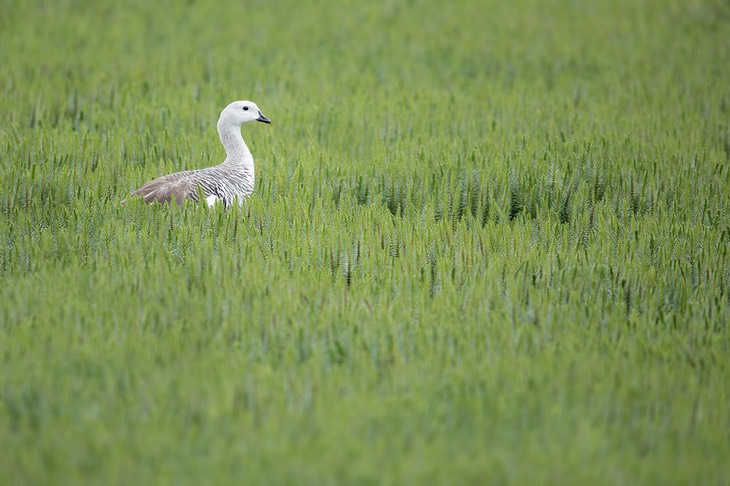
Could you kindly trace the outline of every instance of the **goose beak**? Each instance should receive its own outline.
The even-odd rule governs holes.
[[[259,116],[256,120],[256,121],[263,122],[269,124],[271,123],[270,119],[269,119],[260,111],[258,112]]]

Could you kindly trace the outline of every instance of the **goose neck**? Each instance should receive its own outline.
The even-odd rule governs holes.
[[[226,162],[232,162],[245,163],[251,161],[251,154],[241,135],[240,127],[237,126],[225,125],[219,123],[218,128],[220,140],[224,147],[227,155]]]

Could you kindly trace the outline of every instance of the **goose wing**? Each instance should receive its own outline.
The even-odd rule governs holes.
[[[165,203],[174,200],[181,206],[186,199],[198,200],[198,184],[190,174],[179,173],[175,173],[155,179],[147,183],[132,193],[130,197],[138,196],[143,198],[146,203],[151,203],[156,200],[161,203]]]

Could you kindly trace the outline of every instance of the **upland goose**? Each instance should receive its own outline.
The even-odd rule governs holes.
[[[222,111],[217,124],[218,133],[226,152],[226,158],[223,163],[208,168],[183,171],[160,177],[147,183],[132,193],[130,197],[141,196],[147,204],[156,201],[162,203],[174,200],[181,206],[185,199],[198,200],[198,187],[202,192],[208,205],[212,206],[220,201],[227,207],[238,198],[240,204],[243,198],[251,194],[254,188],[254,160],[241,134],[242,123],[253,121],[272,123],[260,110],[255,103],[248,101],[236,101],[231,103]]]

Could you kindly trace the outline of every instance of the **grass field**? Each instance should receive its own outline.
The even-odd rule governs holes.
[[[730,470],[730,8],[725,0],[467,1],[256,1],[120,2],[3,0],[0,20],[0,484],[729,484]],[[118,203],[141,183],[162,174],[223,161],[215,126],[220,109],[235,99],[252,99],[274,123],[242,129],[256,161],[257,189],[240,210]]]

